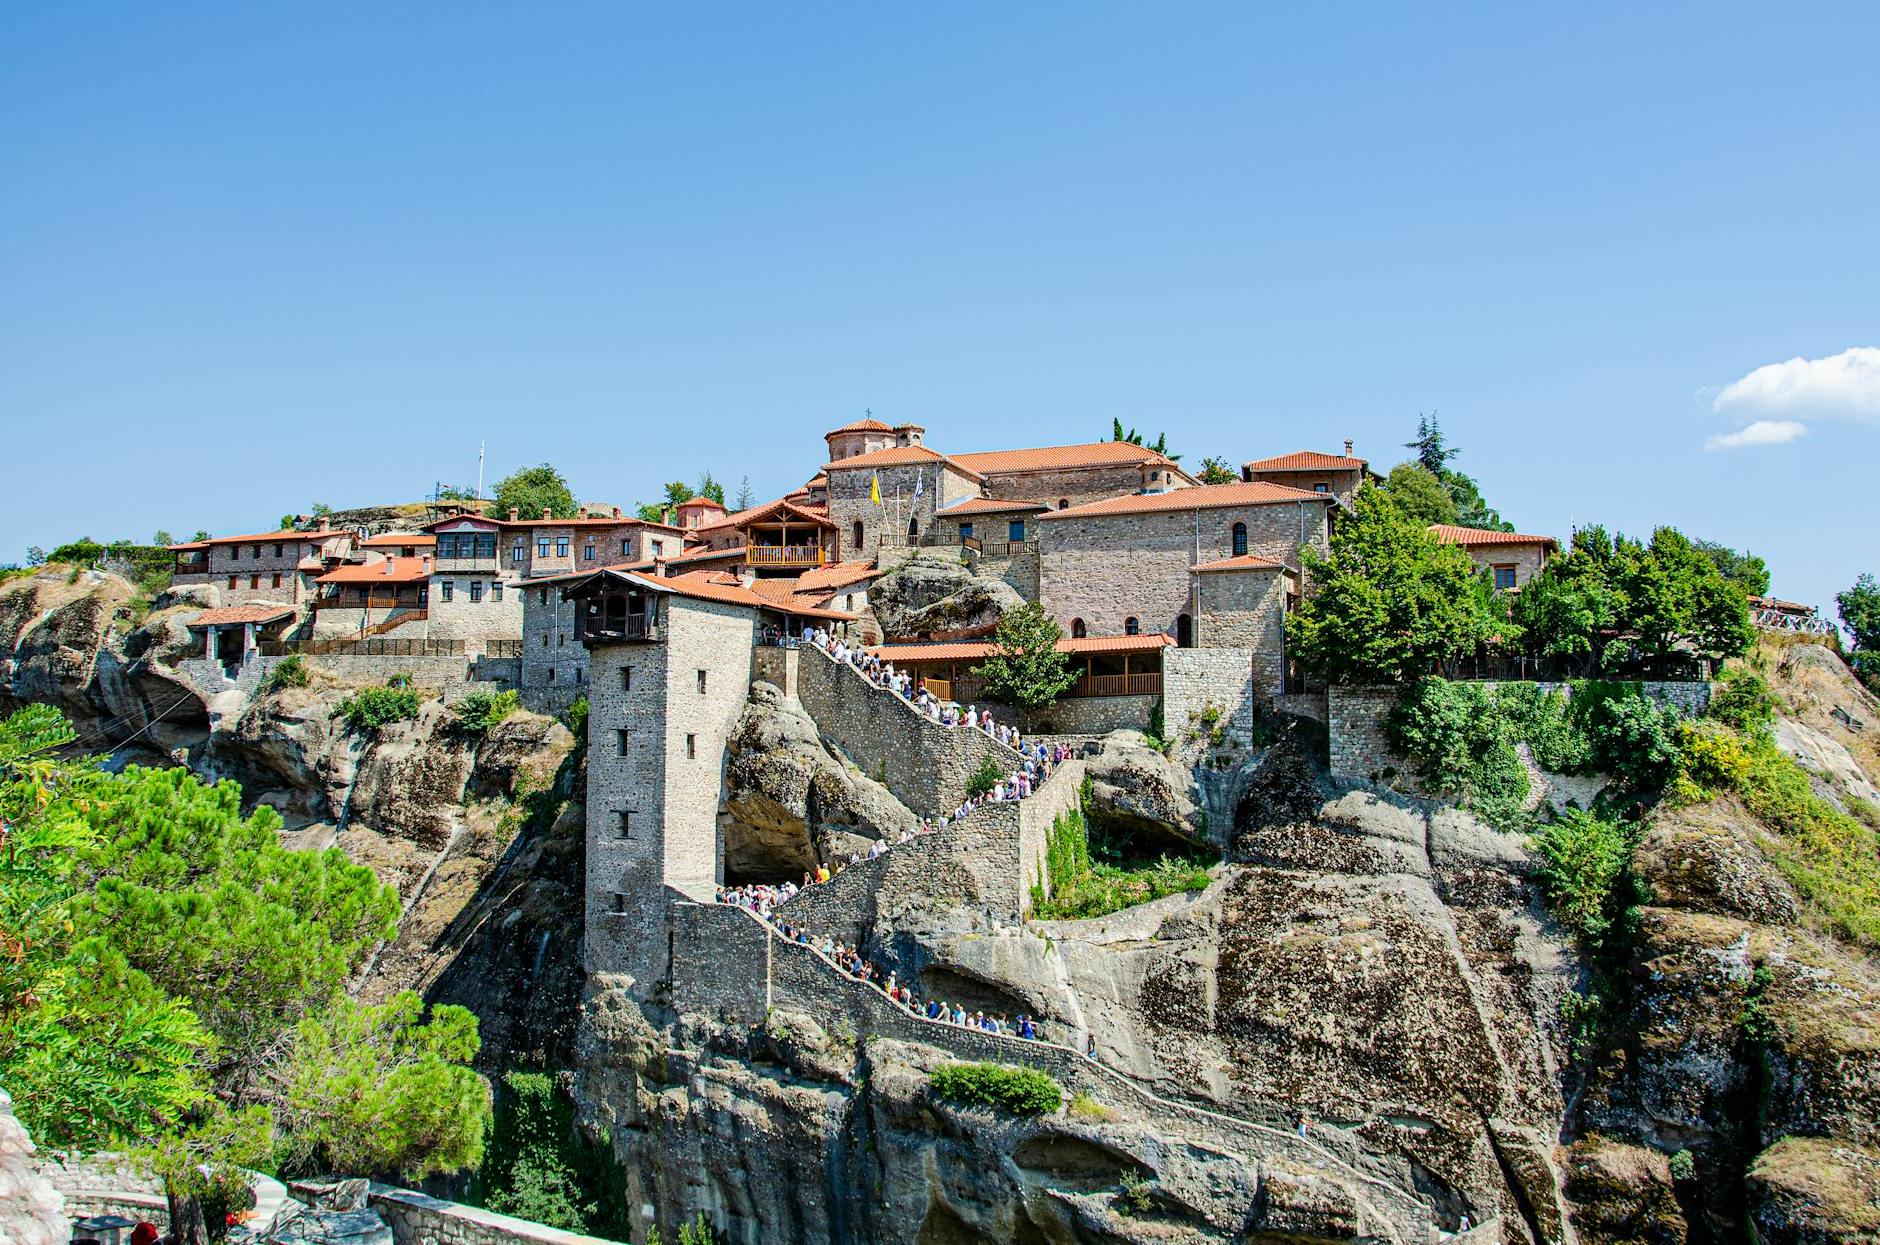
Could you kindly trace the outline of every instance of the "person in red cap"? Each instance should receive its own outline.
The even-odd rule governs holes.
[[[130,1245],[158,1245],[159,1239],[159,1234],[156,1228],[152,1223],[146,1221],[137,1223],[133,1228],[129,1239]]]

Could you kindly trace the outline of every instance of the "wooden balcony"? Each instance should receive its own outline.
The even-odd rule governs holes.
[[[1126,695],[1159,695],[1162,691],[1162,674],[1158,672],[1108,675],[1087,675],[1079,678],[1064,695],[1071,697],[1121,696]]]
[[[644,615],[635,613],[620,617],[582,616],[576,620],[575,639],[583,643],[642,642],[656,641],[662,638],[657,624],[651,624]]]
[[[746,545],[743,551],[745,561],[752,567],[816,568],[829,562],[829,554],[820,545]]]

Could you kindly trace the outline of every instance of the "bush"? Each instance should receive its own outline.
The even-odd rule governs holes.
[[[968,780],[966,786],[966,795],[970,798],[976,798],[986,795],[1001,783],[1008,776],[993,757],[988,756],[982,762],[979,768]]]
[[[586,695],[582,695],[573,701],[562,715],[562,720],[574,737],[577,751],[586,747],[587,740],[587,727],[589,712],[589,701]]]
[[[1594,767],[1612,775],[1634,794],[1659,791],[1675,772],[1679,760],[1682,714],[1672,705],[1655,705],[1634,689],[1630,694],[1602,697],[1587,715]]]
[[[304,688],[310,684],[311,675],[300,654],[291,654],[274,666],[262,682],[260,689],[263,694],[286,688]]]
[[[464,696],[454,707],[460,729],[468,734],[480,736],[485,734],[517,711],[519,696],[516,690],[494,691],[487,689],[477,689]]]
[[[945,1064],[935,1069],[930,1078],[931,1087],[940,1097],[962,1105],[990,1107],[1021,1115],[1037,1115],[1056,1111],[1062,1103],[1062,1089],[1051,1076],[1035,1069],[987,1062]]]
[[[1060,814],[1047,833],[1043,877],[1032,885],[1032,915],[1039,918],[1082,919],[1105,915],[1172,894],[1205,889],[1213,880],[1204,863],[1165,856],[1149,864],[1096,863],[1092,859],[1086,820],[1081,812],[1073,810]]]
[[[1781,707],[1780,703],[1762,676],[1751,670],[1730,668],[1721,675],[1709,706],[1708,716],[1738,730],[1754,734],[1770,730]]]
[[[1633,826],[1578,810],[1569,810],[1560,820],[1541,829],[1532,840],[1544,863],[1538,875],[1555,918],[1574,932],[1583,946],[1597,947],[1615,923],[1631,897],[1620,884],[1628,869],[1637,835]]]
[[[393,722],[416,718],[420,703],[418,694],[408,686],[403,687],[390,686],[364,689],[339,703],[334,712],[352,727],[372,733]]]

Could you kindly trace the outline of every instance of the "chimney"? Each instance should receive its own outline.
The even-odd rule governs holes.
[[[432,555],[426,554],[422,556],[422,569],[426,575],[431,574],[432,566]]]
[[[508,512],[509,521],[516,522],[520,520],[520,513],[519,509],[515,507],[511,507]]]
[[[660,514],[660,521],[662,525],[670,525],[672,517],[672,508],[669,504],[662,506]]]
[[[393,574],[395,567],[395,559],[388,556],[383,561],[384,565],[384,569],[383,573],[388,576]]]
[[[545,520],[549,520],[553,518],[552,507],[545,506],[541,517]]]
[[[1352,439],[1348,438],[1344,440],[1344,456],[1348,458],[1353,457],[1354,443]]]
[[[667,567],[666,560],[663,555],[656,555],[653,559],[653,573],[655,577],[666,577],[667,573]]]
[[[619,520],[622,516],[622,512],[619,506],[616,505],[612,507],[612,517]]]
[[[318,518],[316,530],[324,532],[330,529],[330,516],[323,515]]]

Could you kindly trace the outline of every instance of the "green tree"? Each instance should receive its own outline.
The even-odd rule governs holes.
[[[1133,428],[1129,429],[1126,433],[1119,419],[1114,419],[1112,440],[1149,449],[1179,463],[1182,456],[1168,453],[1166,446],[1166,433],[1159,434],[1157,442],[1153,445],[1145,445],[1144,435]]]
[[[1420,413],[1416,438],[1403,446],[1416,451],[1416,464],[1433,477],[1440,479],[1447,470],[1447,463],[1460,454],[1460,450],[1447,446],[1437,416],[1433,413],[1427,416]]]
[[[1740,553],[1718,543],[1694,538],[1691,543],[1695,549],[1711,559],[1724,579],[1739,584],[1748,596],[1766,596],[1770,585],[1770,573],[1764,560],[1746,550]]]
[[[702,472],[692,495],[696,497],[704,497],[714,501],[721,505],[725,505],[725,490],[709,471]]]
[[[1857,648],[1866,651],[1880,651],[1880,583],[1872,573],[1861,573],[1851,587],[1837,594],[1835,599],[1839,616],[1844,627],[1852,634]]]
[[[1443,435],[1436,414],[1420,416],[1417,437],[1405,446],[1416,451],[1415,464],[1441,483],[1454,505],[1456,517],[1450,520],[1431,520],[1453,522],[1465,526],[1492,530],[1513,531],[1512,526],[1506,523],[1497,512],[1485,503],[1475,479],[1449,466],[1450,461],[1460,456],[1461,450],[1448,444]]]
[[[742,511],[750,509],[755,506],[755,497],[748,476],[742,477],[734,499],[730,504],[730,509],[734,511]]]
[[[536,466],[519,469],[498,482],[495,486],[493,504],[495,515],[505,516],[514,509],[523,519],[539,519],[547,512],[555,516],[573,517],[577,508],[576,500],[563,475],[547,462]]]
[[[1621,619],[1629,644],[1629,658],[1648,672],[1665,672],[1683,652],[1717,661],[1742,654],[1755,640],[1748,614],[1747,596],[1740,584],[1725,580],[1714,562],[1674,528],[1656,529],[1648,545],[1621,537],[1615,544],[1613,583],[1625,600]]]
[[[314,518],[326,517],[332,513],[332,507],[322,502],[315,502],[310,509],[310,515]]]
[[[1393,467],[1384,487],[1405,514],[1426,524],[1455,524],[1459,520],[1455,501],[1438,477],[1419,464],[1407,462]]]
[[[637,507],[638,516],[645,522],[671,522],[677,506],[696,495],[691,487],[680,481],[673,481],[664,486],[665,497],[663,503],[641,504]],[[709,480],[709,472],[705,478]]]
[[[197,529],[190,539],[192,543],[198,543],[211,539],[211,533],[205,529]]]
[[[1330,681],[1344,683],[1395,682],[1424,675],[1495,640],[1505,641],[1516,632],[1512,624],[1498,614],[1495,596],[1462,549],[1439,543],[1421,521],[1404,513],[1386,490],[1364,489],[1356,497],[1352,515],[1333,530],[1329,559],[1308,546],[1300,551],[1310,584],[1304,602],[1286,621],[1288,644],[1304,666]]]
[[[321,1014],[300,1020],[275,1093],[277,1121],[285,1128],[287,1164],[296,1170],[395,1174],[409,1181],[477,1166],[481,1162],[490,1114],[489,1089],[470,1066],[480,1047],[476,1016],[460,1006],[438,1005],[425,1023],[419,995],[403,990],[377,1006],[338,998]]]
[[[1229,483],[1239,479],[1238,474],[1223,457],[1207,457],[1202,460],[1200,473],[1197,477],[1202,484],[1209,485]]]
[[[163,529],[157,529],[152,537],[152,545],[159,547],[166,547],[178,543],[170,531]]]
[[[994,634],[995,654],[973,669],[973,674],[985,681],[987,695],[994,700],[1027,708],[1040,708],[1054,703],[1077,680],[1067,654],[1057,648],[1063,630],[1038,603],[1029,602],[1004,614]]]
[[[1458,515],[1457,522],[1464,526],[1488,530],[1513,531],[1513,526],[1502,518],[1499,512],[1488,506],[1481,494],[1475,480],[1464,473],[1452,469],[1444,472],[1440,479],[1456,504]]]

